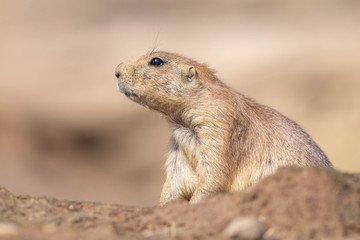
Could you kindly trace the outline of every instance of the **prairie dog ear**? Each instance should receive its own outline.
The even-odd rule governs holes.
[[[187,79],[188,81],[192,81],[193,78],[196,77],[197,73],[196,70],[194,66],[189,66],[187,70]]]

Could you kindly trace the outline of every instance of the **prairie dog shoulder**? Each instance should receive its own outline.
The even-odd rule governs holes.
[[[172,133],[169,146],[170,150],[166,164],[167,179],[164,184],[160,199],[160,205],[176,199],[186,199],[192,202],[197,202],[204,196],[219,192],[227,192],[243,190],[255,184],[281,166],[293,165],[302,167],[313,166],[332,167],[327,157],[311,138],[298,124],[271,108],[260,104],[249,98],[233,90],[218,79],[212,70],[205,65],[177,54],[162,52],[155,52],[134,60],[122,63],[116,68],[116,76],[118,80],[118,89],[133,101],[149,108],[160,112],[166,116],[172,128]]]

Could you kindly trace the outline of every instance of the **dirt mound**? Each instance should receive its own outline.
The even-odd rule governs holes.
[[[176,202],[164,207],[142,208],[92,202],[63,201],[44,197],[33,197],[21,195],[15,196],[4,188],[0,188],[0,238],[18,239],[93,239],[235,239],[355,239],[360,236],[360,174],[347,174],[321,169],[307,169],[285,168],[279,170],[276,174],[267,178],[254,188],[245,192],[217,195],[204,200],[197,205],[190,205],[185,202]]]

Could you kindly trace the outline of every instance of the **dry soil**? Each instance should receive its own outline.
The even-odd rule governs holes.
[[[23,195],[14,195],[5,188],[0,188],[0,239],[129,239],[360,239],[360,174],[348,174],[321,169],[282,168],[274,175],[263,180],[260,184],[245,192],[218,194],[193,205],[181,201],[172,203],[164,207],[133,207],[95,202],[82,202],[59,200],[47,197],[34,197]]]

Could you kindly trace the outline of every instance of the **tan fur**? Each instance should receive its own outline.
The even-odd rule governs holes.
[[[257,103],[241,94],[236,92],[221,82],[207,66],[176,54],[161,52],[155,52],[119,65],[116,69],[119,90],[132,100],[151,109],[161,112],[166,116],[172,127],[172,134],[169,145],[170,151],[165,165],[167,177],[160,198],[161,206],[175,199],[185,199],[191,202],[197,202],[204,196],[219,192],[230,192],[242,190],[252,186],[281,166],[293,165],[303,167],[311,166],[332,167],[324,153],[301,127],[275,110]],[[148,64],[155,57],[162,59],[165,63],[159,67]]]

